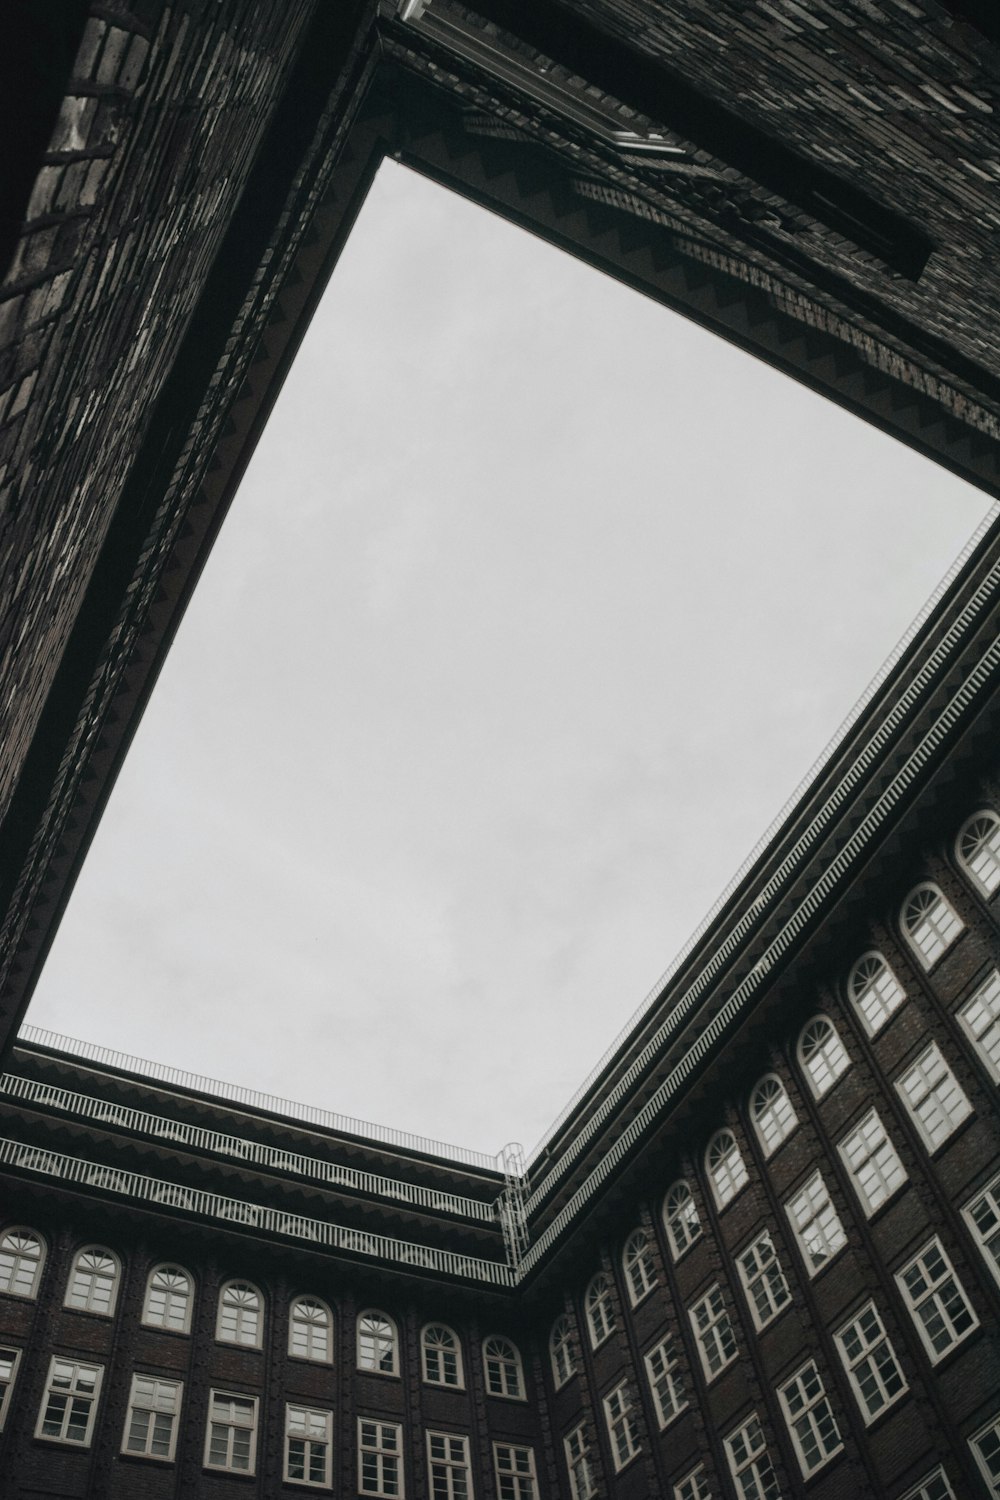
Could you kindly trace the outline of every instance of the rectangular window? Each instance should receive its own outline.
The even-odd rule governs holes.
[[[963,1213],[993,1275],[1000,1283],[1000,1175],[989,1183],[964,1209]]]
[[[257,1398],[211,1389],[209,1399],[209,1417],[204,1462],[204,1467],[242,1473],[254,1473],[255,1463],[258,1402]]]
[[[947,1064],[938,1046],[935,1042],[925,1051],[914,1065],[896,1081],[896,1087],[911,1114],[926,1146],[933,1152],[972,1112],[972,1106]]]
[[[468,1440],[466,1436],[437,1432],[427,1432],[427,1439],[429,1484],[432,1500],[469,1500],[471,1492]]]
[[[806,1479],[844,1447],[816,1365],[811,1360],[778,1389],[778,1393],[803,1475]]]
[[[736,1340],[720,1286],[716,1284],[689,1312],[699,1349],[706,1378],[708,1382],[737,1356]]]
[[[768,1324],[790,1301],[790,1292],[776,1255],[770,1234],[765,1231],[743,1252],[737,1256],[737,1267],[752,1314],[755,1326],[759,1330]]]
[[[680,1362],[673,1339],[669,1336],[643,1357],[660,1427],[665,1428],[688,1404],[683,1375],[680,1369]]]
[[[823,1268],[846,1245],[846,1236],[821,1174],[817,1172],[785,1206],[800,1249],[811,1277]]]
[[[851,1133],[840,1142],[838,1148],[868,1218],[907,1181],[907,1174],[875,1110],[871,1110]]]
[[[697,1469],[686,1476],[673,1488],[673,1500],[713,1500],[712,1494],[704,1467],[700,1465]]]
[[[121,1451],[132,1455],[172,1461],[174,1456],[182,1391],[183,1387],[180,1382],[137,1374],[132,1377],[131,1389]]]
[[[986,1066],[994,1082],[1000,1082],[1000,972],[994,971],[986,982],[958,1012],[959,1017],[973,1044]]]
[[[286,1482],[329,1488],[332,1481],[332,1412],[314,1409],[290,1403],[286,1407],[284,1474]]]
[[[103,1367],[52,1357],[44,1395],[34,1436],[83,1447],[90,1446],[103,1374]]]
[[[980,1470],[986,1482],[988,1492],[991,1496],[1000,1497],[1000,1412],[986,1426],[978,1431],[970,1440],[970,1447]]]
[[[868,1424],[907,1390],[906,1384],[874,1303],[869,1303],[849,1322],[836,1333],[835,1338],[852,1388]]]
[[[902,1496],[900,1500],[955,1500],[954,1492],[942,1468],[938,1468],[921,1480],[917,1486]]]
[[[380,1497],[384,1500],[399,1500],[404,1494],[404,1482],[402,1458],[401,1425],[394,1423],[358,1418],[358,1487],[360,1494]]]
[[[624,1382],[602,1399],[616,1472],[624,1468],[640,1450],[637,1426],[627,1382]]]
[[[769,1458],[761,1426],[755,1414],[724,1440],[727,1457],[736,1492],[740,1500],[781,1500],[778,1482]]]
[[[572,1500],[589,1500],[597,1493],[589,1453],[589,1442],[585,1423],[581,1424],[564,1437],[564,1449],[571,1490]]]
[[[978,1326],[978,1321],[938,1239],[934,1237],[921,1251],[895,1278],[907,1304],[932,1363],[936,1362]]]
[[[537,1491],[533,1450],[529,1447],[504,1443],[494,1443],[494,1464],[499,1500],[537,1500]]]
[[[3,1430],[9,1408],[21,1353],[20,1349],[2,1345],[0,1349],[0,1431]]]

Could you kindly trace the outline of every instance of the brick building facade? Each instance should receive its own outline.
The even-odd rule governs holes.
[[[174,1074],[15,1031],[120,761],[208,549],[379,159],[388,151],[746,347],[996,495],[1000,364],[991,330],[1000,299],[994,262],[1000,55],[985,6],[917,0],[755,4],[589,0],[314,4],[139,0],[53,10],[54,57],[4,210],[7,262],[0,300],[0,449],[4,599],[0,1021],[6,1045],[0,1154],[0,1490],[5,1496],[356,1495],[547,1500],[870,1495],[905,1500],[1000,1494],[998,970],[997,523],[984,528],[772,840],[741,873],[658,997],[587,1084],[526,1169],[513,1154],[495,1162]]]

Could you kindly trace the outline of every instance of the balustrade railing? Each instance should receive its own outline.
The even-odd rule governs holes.
[[[514,1273],[507,1264],[396,1239],[276,1209],[69,1156],[5,1138],[0,1140],[0,1164],[111,1192],[133,1199],[180,1209],[262,1231],[410,1267],[508,1287],[514,1285]]]
[[[485,1222],[496,1220],[494,1204],[429,1188],[203,1128],[16,1075],[0,1074],[0,1093],[32,1103],[128,1130],[155,1136],[198,1150],[226,1156],[277,1171],[292,1172],[333,1186],[409,1203],[416,1207],[447,1212]]]

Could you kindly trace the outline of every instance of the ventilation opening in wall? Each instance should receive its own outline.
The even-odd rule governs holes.
[[[29,1013],[28,1022],[341,1112],[491,1151],[506,1139],[535,1139],[668,963],[818,755],[985,513],[983,494],[719,338],[403,166],[386,160],[315,316],[177,638],[80,877]]]

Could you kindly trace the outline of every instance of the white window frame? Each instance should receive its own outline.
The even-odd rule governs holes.
[[[721,1286],[717,1281],[688,1311],[706,1382],[710,1383],[739,1356],[735,1331]]]
[[[818,1012],[807,1021],[800,1032],[796,1050],[799,1063],[814,1097],[818,1100],[826,1096],[851,1067],[851,1058],[836,1026],[828,1015]],[[826,1027],[828,1032],[820,1037],[819,1027]]]
[[[285,1483],[316,1489],[331,1489],[332,1483],[333,1411],[310,1407],[299,1401],[286,1402],[283,1453],[283,1479]],[[306,1477],[291,1477],[291,1445],[293,1441],[304,1444],[304,1462],[307,1476],[310,1468],[314,1445],[321,1444],[323,1448],[323,1479],[317,1480]],[[302,1413],[307,1431],[291,1431],[294,1421],[298,1423],[297,1413]],[[323,1425],[322,1437],[314,1431],[319,1418]]]
[[[1000,971],[994,969],[974,993],[958,1010],[958,1017],[977,1055],[983,1063],[993,1082],[1000,1083]]]
[[[399,1336],[397,1324],[389,1315],[378,1309],[368,1308],[359,1314],[356,1323],[356,1368],[367,1373],[392,1378],[399,1378]],[[368,1329],[361,1326],[367,1322],[376,1322],[387,1326],[390,1331],[388,1336],[380,1329]],[[373,1362],[368,1363],[364,1343],[371,1343]],[[386,1350],[390,1356],[390,1368],[382,1367]]]
[[[929,1473],[912,1489],[906,1492],[899,1500],[955,1500],[954,1492],[944,1468],[940,1466],[933,1471]],[[939,1487],[932,1491],[932,1484],[943,1484],[943,1490]]]
[[[972,1236],[979,1248],[994,1279],[1000,1284],[1000,1174],[976,1192],[962,1211]]]
[[[985,1482],[990,1495],[996,1497],[1000,1496],[1000,1410],[969,1438],[969,1446],[976,1464]],[[997,1469],[992,1474],[980,1446],[981,1440],[987,1436],[995,1438],[997,1447]]]
[[[677,1262],[703,1236],[703,1228],[697,1204],[688,1182],[683,1178],[673,1183],[664,1198],[663,1219],[673,1259]],[[671,1207],[671,1199],[676,1200]]]
[[[592,1348],[596,1350],[613,1334],[617,1326],[613,1301],[611,1279],[603,1272],[598,1272],[588,1285],[584,1300],[586,1319]]]
[[[36,1439],[78,1449],[89,1448],[92,1440],[103,1380],[104,1366],[56,1355],[51,1357],[34,1433]],[[78,1402],[87,1402],[86,1422],[82,1439],[64,1436],[71,1423],[66,1420]],[[43,1430],[50,1402],[61,1397],[66,1399],[58,1433],[47,1433]],[[73,1388],[81,1370],[93,1375],[93,1390],[78,1392]],[[53,1389],[58,1370],[71,1372],[69,1376],[62,1374],[61,1378],[70,1380],[71,1384],[65,1389]]]
[[[0,1238],[0,1257],[9,1258],[10,1262],[8,1284],[0,1289],[1,1294],[28,1300],[36,1300],[46,1259],[47,1247],[44,1237],[36,1230],[20,1224],[5,1225]],[[16,1285],[23,1267],[32,1266],[28,1290],[18,1290]],[[32,1240],[38,1247],[37,1257],[23,1247],[10,1244],[16,1238]]]
[[[932,1042],[895,1081],[895,1087],[929,1153],[934,1154],[973,1112],[973,1107],[936,1042]]]
[[[627,1379],[622,1381],[602,1398],[602,1405],[615,1472],[619,1473],[630,1464],[641,1451],[634,1402],[633,1402]]]
[[[993,808],[983,807],[967,819],[960,829],[955,841],[955,854],[958,865],[970,879],[975,889],[987,900],[1000,888],[1000,817]],[[992,835],[985,834],[984,827],[987,823],[992,826]],[[981,824],[976,836],[971,834],[975,824]],[[963,850],[963,845],[970,846]]]
[[[896,1282],[931,1364],[935,1366],[979,1327],[979,1320],[939,1238],[934,1235],[895,1275]],[[951,1335],[947,1344],[937,1350],[922,1310],[932,1306],[941,1326]],[[960,1301],[969,1319],[967,1326],[959,1329],[956,1316],[956,1300]],[[923,1289],[914,1289],[915,1276],[910,1280],[912,1272],[922,1276],[925,1284]],[[949,1301],[945,1300],[949,1285],[954,1289]]]
[[[259,1287],[242,1278],[231,1278],[221,1285],[218,1296],[215,1338],[216,1342],[243,1348],[261,1349],[263,1341],[264,1300]],[[252,1307],[248,1301],[226,1303],[227,1293],[238,1291],[253,1293],[256,1298],[256,1308]],[[224,1310],[231,1305],[234,1309],[234,1336],[224,1333],[223,1326]],[[252,1328],[247,1328],[252,1313],[254,1320]],[[244,1337],[244,1332],[249,1332],[251,1337]]]
[[[113,1251],[102,1245],[89,1244],[81,1247],[74,1253],[63,1304],[65,1308],[94,1316],[110,1318],[114,1316],[121,1279],[121,1261]],[[96,1265],[87,1267],[80,1264],[88,1257],[111,1261],[113,1270],[110,1276]],[[93,1307],[95,1299],[95,1291],[109,1281],[107,1307]],[[87,1283],[86,1292],[77,1291],[78,1278]],[[84,1305],[78,1306],[71,1298],[81,1297]]]
[[[871,1424],[908,1393],[908,1384],[874,1301],[869,1301],[835,1332],[834,1337],[842,1363],[866,1426]],[[890,1388],[898,1378],[896,1389]]]
[[[187,1335],[191,1328],[194,1283],[191,1274],[184,1268],[172,1262],[164,1262],[153,1267],[148,1274],[144,1296],[141,1322],[143,1326],[155,1328],[161,1331]],[[167,1286],[154,1288],[154,1278],[159,1277],[184,1278],[187,1290],[183,1293],[173,1287]],[[163,1320],[157,1320],[150,1309],[154,1291],[162,1295],[164,1314]],[[179,1320],[180,1326],[174,1326],[176,1319],[172,1317],[176,1305],[180,1305],[181,1315]]]
[[[326,1302],[313,1294],[302,1294],[291,1299],[289,1310],[288,1353],[290,1358],[306,1362],[328,1365],[333,1362],[333,1346],[334,1328],[332,1311]],[[324,1322],[311,1316],[296,1318],[297,1309],[304,1306],[317,1309],[323,1316]],[[321,1327],[325,1329],[324,1349],[322,1353],[313,1352],[313,1347],[316,1342],[314,1330]],[[306,1349],[304,1353],[294,1347],[297,1323],[306,1330],[304,1338]]]
[[[257,1441],[260,1403],[259,1398],[243,1391],[233,1391],[220,1387],[211,1387],[208,1394],[208,1412],[203,1461],[203,1467],[214,1472],[223,1472],[244,1475],[254,1475],[256,1471]],[[216,1419],[213,1410],[216,1400],[251,1405],[251,1419],[249,1423],[235,1420],[229,1421]],[[226,1463],[212,1463],[211,1457],[213,1426],[226,1428],[228,1432],[226,1443]],[[249,1431],[250,1436],[247,1467],[232,1464],[235,1444],[234,1436],[239,1431]]]
[[[709,1142],[705,1155],[705,1167],[711,1186],[717,1209],[721,1212],[732,1202],[749,1182],[749,1174],[738,1143],[732,1131],[727,1128],[716,1132]]]
[[[597,1494],[590,1457],[591,1450],[586,1423],[581,1422],[563,1437],[564,1455],[568,1473],[572,1500],[590,1500]]]
[[[866,1216],[869,1219],[906,1185],[909,1177],[876,1109],[871,1109],[838,1144],[838,1150]]]
[[[175,1456],[183,1394],[183,1382],[135,1371],[132,1378],[121,1444],[121,1453],[133,1458],[146,1458],[156,1462],[172,1462]],[[137,1411],[147,1412],[149,1420],[141,1449],[130,1446],[134,1416]],[[166,1454],[151,1452],[152,1443],[157,1439],[156,1418],[165,1416],[170,1419]],[[140,1385],[152,1386],[151,1393],[140,1392]]]
[[[359,1416],[357,1420],[358,1495],[377,1497],[377,1500],[402,1500],[405,1495],[405,1474],[401,1424],[379,1418]],[[365,1454],[373,1460],[375,1485],[366,1485],[364,1470]],[[393,1435],[391,1446],[386,1446],[384,1434],[391,1431]],[[366,1439],[366,1429],[375,1429],[374,1441]]]
[[[802,1475],[807,1480],[843,1451],[844,1444],[816,1362],[810,1359],[778,1387],[778,1396]],[[824,1423],[828,1432],[824,1436]]]
[[[740,1500],[780,1500],[780,1490],[767,1447],[762,1425],[755,1411],[724,1438],[724,1445],[734,1487]],[[744,1481],[745,1476],[749,1481],[749,1487]]]
[[[428,1493],[436,1500],[471,1500],[473,1490],[468,1437],[463,1434],[428,1429],[426,1436],[428,1483]],[[433,1453],[435,1444],[443,1448],[443,1452]],[[456,1484],[457,1475],[465,1482]],[[453,1450],[453,1445],[457,1445],[457,1457]],[[444,1488],[439,1487],[443,1480]]]
[[[10,1363],[9,1375],[0,1379],[0,1432],[3,1431],[11,1403],[13,1391],[16,1383],[22,1352],[21,1347],[6,1343],[0,1345],[0,1368]]]
[[[846,986],[848,997],[869,1036],[875,1036],[905,1003],[907,996],[896,975],[882,953],[877,950],[869,950],[860,956],[849,972]]]
[[[574,1341],[574,1326],[569,1314],[561,1314],[552,1326],[549,1337],[549,1355],[555,1391],[561,1389],[577,1372]]]
[[[663,1430],[681,1414],[689,1405],[684,1377],[681,1371],[681,1360],[673,1337],[669,1335],[644,1355],[644,1363],[657,1417],[659,1429]]]
[[[817,1171],[784,1203],[792,1231],[810,1279],[821,1273],[847,1245],[847,1236],[821,1173]],[[809,1235],[818,1231],[817,1248],[823,1248],[823,1254],[817,1260],[809,1246]],[[804,1212],[796,1211],[800,1204]]]
[[[925,881],[914,887],[907,895],[900,909],[900,926],[906,941],[922,968],[929,972],[954,944],[965,929],[965,924],[935,882]]]
[[[673,1500],[712,1500],[712,1495],[704,1465],[700,1463],[695,1469],[691,1471],[675,1484],[672,1492]]]
[[[635,1308],[656,1286],[656,1275],[652,1260],[652,1249],[649,1233],[641,1227],[633,1231],[625,1242],[622,1254],[622,1268],[630,1305]]]
[[[436,1321],[423,1326],[420,1337],[422,1376],[424,1383],[451,1389],[464,1389],[464,1371],[461,1342],[458,1335],[447,1325]],[[432,1335],[445,1335],[451,1340],[450,1344],[443,1338],[432,1344],[428,1341]],[[453,1356],[453,1368],[449,1368],[449,1355]]]
[[[799,1122],[783,1079],[776,1074],[769,1073],[759,1080],[750,1096],[749,1107],[750,1117],[765,1157],[769,1159],[794,1132]]]
[[[499,1500],[537,1500],[538,1493],[534,1450],[530,1445],[493,1441],[494,1470]],[[505,1455],[501,1468],[501,1455]]]
[[[483,1341],[483,1361],[486,1392],[491,1397],[522,1401],[526,1400],[526,1394],[522,1360],[519,1350],[512,1340],[503,1335],[489,1335]]]
[[[736,1256],[737,1269],[756,1330],[761,1331],[792,1304],[791,1293],[769,1230],[764,1230]]]

